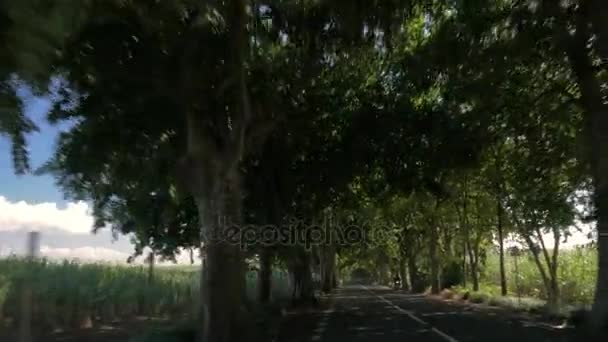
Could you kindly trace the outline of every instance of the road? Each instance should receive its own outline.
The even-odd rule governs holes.
[[[487,308],[474,308],[470,306],[433,299],[420,295],[407,294],[384,287],[370,287],[362,285],[355,285],[338,289],[329,297],[330,307],[325,310],[301,315],[282,328],[278,342],[398,342],[410,341],[415,342],[466,342],[471,341],[508,342],[539,341],[563,342],[579,341],[571,329],[562,329],[514,315],[503,310]]]

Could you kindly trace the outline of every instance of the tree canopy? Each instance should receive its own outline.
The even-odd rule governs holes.
[[[302,297],[310,296],[311,271],[318,270],[329,285],[336,271],[374,269],[377,279],[387,279],[389,272],[401,273],[413,290],[431,286],[433,291],[470,279],[476,286],[486,250],[497,243],[502,259],[504,236],[516,236],[531,252],[542,276],[548,301],[557,301],[559,288],[556,278],[560,243],[581,219],[578,206],[585,199],[597,222],[600,265],[594,314],[596,325],[608,316],[605,279],[608,275],[606,150],[606,25],[598,15],[602,1],[400,1],[170,1],[89,1],[69,6],[50,1],[0,2],[0,44],[9,48],[0,52],[0,132],[12,138],[16,172],[28,171],[25,135],[36,128],[24,114],[15,90],[22,84],[53,93],[54,105],[47,118],[52,122],[71,121],[74,126],[59,137],[54,156],[37,172],[53,174],[68,197],[92,202],[96,230],[106,228],[134,235],[138,254],[147,246],[171,259],[180,249],[201,248],[204,264],[204,335],[210,341],[228,341],[239,320],[245,259],[257,255],[281,260],[291,270]],[[255,243],[244,250],[221,239],[230,227],[281,225],[297,218],[310,227],[330,217],[339,218],[329,228],[333,235],[353,223],[374,241],[321,245],[307,251],[303,246]],[[553,236],[553,246],[546,245],[547,233]]]

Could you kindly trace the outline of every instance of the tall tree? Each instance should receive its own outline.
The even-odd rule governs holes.
[[[540,10],[540,16],[548,20],[552,20],[551,31],[551,36],[555,45],[563,51],[567,58],[577,82],[580,93],[580,103],[585,112],[586,130],[588,158],[590,162],[590,172],[593,178],[594,186],[594,200],[597,221],[598,257],[598,273],[595,297],[592,310],[591,329],[595,332],[605,332],[608,318],[608,202],[606,194],[608,190],[608,154],[605,149],[608,144],[607,130],[608,126],[608,108],[604,99],[606,95],[605,90],[601,84],[606,72],[605,63],[599,62],[599,69],[595,65],[596,53],[604,61],[608,58],[607,47],[606,21],[600,19],[602,11],[606,6],[604,2],[598,1],[584,1],[569,3],[564,8],[561,3],[544,0]],[[597,35],[597,39],[592,40],[592,32]]]
[[[69,4],[52,1],[38,0],[31,0],[18,2],[3,0],[0,4],[0,45],[2,49],[0,53],[0,135],[8,136],[12,144],[12,151],[13,163],[16,173],[20,174],[30,170],[25,135],[38,129],[25,114],[21,102],[17,95],[18,87],[30,87],[38,94],[46,92],[53,74],[53,70],[51,65],[54,58],[61,50],[67,36],[79,27],[81,23],[88,15],[87,5],[83,3],[76,6]]]

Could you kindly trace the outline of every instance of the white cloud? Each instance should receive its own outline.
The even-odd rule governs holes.
[[[73,233],[90,233],[93,226],[94,220],[90,213],[89,206],[84,202],[68,203],[66,209],[59,209],[55,203],[50,203],[30,204],[23,201],[17,202],[10,202],[4,197],[0,195],[0,231],[12,231],[26,228],[32,230],[39,230],[47,228],[54,228],[64,230]]]
[[[83,202],[68,203],[66,207],[61,209],[54,203],[47,203],[33,204],[22,201],[18,202],[12,202],[0,195],[0,257],[12,254],[24,255],[28,231],[37,231],[41,233],[40,240],[40,255],[46,257],[54,259],[79,259],[83,261],[97,261],[126,262],[127,258],[133,253],[134,247],[126,236],[120,236],[117,242],[113,240],[110,228],[104,228],[96,234],[91,233],[94,221],[87,203]],[[180,264],[189,264],[190,260],[188,251],[179,251],[177,259]],[[143,262],[144,257],[137,258],[135,262]],[[195,262],[200,263],[196,252]],[[169,262],[159,262],[159,264],[172,264]],[[146,248],[144,255],[149,252]]]
[[[56,203],[44,203],[34,204],[23,201],[17,202],[12,202],[0,195],[0,256],[11,254],[24,255],[28,231],[37,231],[41,233],[40,250],[40,255],[55,259],[79,259],[85,261],[102,261],[125,262],[128,257],[133,250],[131,243],[124,237],[119,238],[119,241],[113,241],[110,229],[103,229],[97,234],[91,234],[94,221],[87,203],[83,202],[72,202],[67,204],[65,208],[59,208]]]

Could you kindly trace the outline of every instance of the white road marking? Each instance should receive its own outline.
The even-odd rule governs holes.
[[[413,320],[423,325],[430,327],[430,330],[447,341],[452,342],[459,342],[458,340],[440,330],[416,316],[413,312],[406,310],[400,307],[389,300],[375,293],[367,287],[363,285],[361,285],[364,289],[368,291],[378,298],[398,311],[405,314]]]

